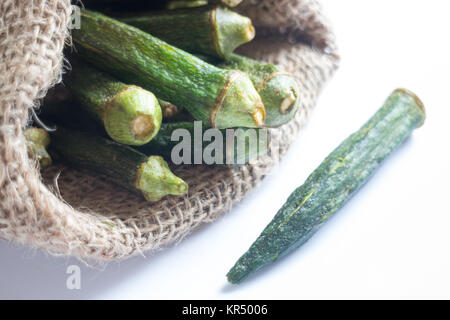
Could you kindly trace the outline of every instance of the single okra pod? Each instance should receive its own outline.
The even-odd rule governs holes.
[[[322,163],[307,179],[305,183],[292,193],[284,205],[250,248],[238,261],[228,274],[228,280],[232,283],[240,283],[251,274],[282,257],[303,244],[313,236],[315,232],[363,186],[385,158],[393,152],[415,129],[423,124],[426,116],[423,104],[414,94],[404,89],[397,89],[387,100],[381,109],[358,131],[350,136],[325,159]]]
[[[266,154],[268,150],[269,138],[266,130],[262,129],[252,129],[238,128],[222,130],[212,129],[202,126],[201,122],[181,122],[163,123],[160,131],[156,138],[149,143],[138,148],[138,150],[148,155],[155,154],[159,154],[163,156],[168,160],[173,160],[173,157],[179,157],[181,150],[177,150],[175,155],[173,152],[177,146],[184,146],[189,145],[190,157],[186,158],[185,149],[183,149],[183,160],[187,160],[182,164],[200,164],[202,163],[210,165],[214,164],[231,166],[233,167],[246,164]],[[204,152],[212,147],[211,140],[218,143],[222,146],[221,150],[216,149],[217,152]],[[205,130],[210,130],[209,137],[214,136],[215,139],[203,139],[206,134]],[[179,130],[184,130],[191,141],[184,141],[186,136]],[[210,159],[214,159],[208,163],[208,156]],[[201,163],[196,159],[202,159]],[[178,129],[178,134],[174,134]],[[181,135],[184,139],[179,139]]]
[[[224,61],[217,62],[218,67],[226,69],[234,69],[243,71],[247,73],[252,81],[261,97],[266,110],[266,114],[265,127],[278,127],[291,121],[295,116],[299,108],[300,102],[300,89],[296,78],[291,74],[272,64],[256,61],[250,58],[233,54]]]
[[[117,184],[131,191],[143,195],[149,202],[155,202],[167,195],[182,195],[186,193],[188,189],[188,185],[181,179],[173,174],[164,160],[158,156],[154,156],[148,157],[132,148],[101,137],[78,131],[58,126],[58,128],[52,135],[52,140],[50,146],[50,152],[54,154],[58,158],[70,165],[78,168],[87,169],[104,175]]]
[[[203,54],[223,58],[227,57],[239,46],[252,40],[255,36],[255,30],[250,19],[223,7],[213,6],[206,6],[193,9],[168,10],[164,11],[149,12],[124,18],[121,20],[126,23],[134,26],[179,48],[189,52]]]
[[[29,128],[24,131],[24,135],[26,140],[27,152],[29,157],[39,162],[41,169],[48,167],[52,164],[52,160],[46,149],[50,143],[50,137],[47,131],[43,129],[39,128]]]
[[[74,97],[78,100],[80,106],[96,120],[103,125],[109,136],[114,140],[123,144],[132,145],[142,145],[149,142],[158,132],[162,121],[162,112],[157,99],[152,93],[137,86],[125,84],[77,59],[71,59],[72,70],[65,79],[65,82],[72,92]]]
[[[246,127],[261,127],[265,119],[265,110],[260,97],[247,75],[240,71],[234,71],[219,69],[138,29],[98,13],[82,10],[81,15],[81,29],[73,30],[73,40],[81,57],[91,62],[97,67],[114,75],[123,81],[134,83],[154,92],[159,98],[185,108],[197,119],[217,128]]]

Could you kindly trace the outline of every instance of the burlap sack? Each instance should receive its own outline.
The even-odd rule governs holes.
[[[0,4],[0,229],[0,238],[40,248],[53,254],[72,255],[83,259],[106,260],[118,259],[158,248],[180,239],[204,222],[211,222],[250,192],[279,160],[293,141],[313,106],[324,83],[332,74],[338,63],[333,36],[316,0],[247,0],[237,9],[253,19],[259,33],[256,41],[242,50],[248,55],[282,65],[297,75],[301,86],[301,109],[295,121],[279,130],[271,130],[271,142],[279,143],[280,149],[272,148],[269,154],[254,164],[235,169],[200,166],[182,166],[173,170],[190,184],[189,196],[168,199],[153,205],[111,184],[94,174],[57,166],[43,173],[43,182],[36,164],[28,159],[22,133],[29,120],[30,108],[38,108],[38,102],[50,87],[61,80],[62,54],[63,47],[69,36],[67,29],[72,9],[69,0],[2,0]]]

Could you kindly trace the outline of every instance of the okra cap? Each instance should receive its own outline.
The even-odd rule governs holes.
[[[50,143],[50,136],[46,130],[38,128],[30,128],[24,131],[24,135],[26,140],[27,152],[30,158],[32,158],[39,162],[40,168],[46,168],[52,164],[52,160],[46,149]]]
[[[214,30],[216,39],[215,42],[217,52],[224,58],[230,55],[237,47],[254,39],[255,35],[255,29],[252,22],[249,18],[222,7],[218,7],[212,11],[212,17]]]
[[[422,126],[425,122],[426,118],[426,110],[424,104],[418,96],[413,92],[407,89],[403,88],[399,88],[395,90],[394,91],[391,96],[399,95],[405,98],[411,99],[411,105],[412,105],[418,108],[423,116],[420,122],[417,126],[418,128]]]
[[[266,118],[266,112],[260,96],[253,85],[251,81],[246,74],[240,71],[231,71],[226,84],[223,89],[219,97],[215,107],[211,114],[211,127],[221,129],[236,127],[253,128],[262,127]]]
[[[116,141],[123,144],[140,146],[147,143],[153,139],[159,131],[162,121],[162,113],[161,108],[157,99],[152,93],[137,86],[129,86],[128,88],[120,92],[111,99],[106,106],[103,119],[106,131],[111,138]]]
[[[141,191],[146,199],[151,202],[155,202],[168,195],[183,195],[187,193],[188,189],[188,184],[180,178],[174,175],[162,157],[158,156],[150,156],[145,164],[143,164],[138,171],[136,182],[136,188]]]
[[[299,109],[300,101],[300,91],[298,83],[294,76],[285,72],[274,72],[257,86],[256,88],[261,97],[266,109],[267,116],[264,126],[267,127],[278,127],[291,121]]]

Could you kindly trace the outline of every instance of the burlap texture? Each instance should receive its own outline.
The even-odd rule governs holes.
[[[332,34],[316,0],[247,0],[237,9],[253,19],[260,36],[251,44],[241,50],[248,55],[281,65],[297,75],[301,88],[301,109],[295,121],[279,130],[271,130],[271,152],[254,164],[235,169],[200,166],[183,166],[174,168],[175,173],[185,179],[191,187],[187,197],[170,198],[153,205],[117,187],[94,174],[58,166],[53,167],[43,173],[43,183],[36,164],[28,159],[22,132],[29,120],[29,112],[45,94],[48,88],[60,81],[63,45],[69,34],[66,30],[72,10],[69,0],[2,0],[0,9],[0,238],[40,248],[53,254],[72,255],[83,259],[114,260],[156,249],[180,239],[201,224],[212,221],[251,191],[268,173],[286,151],[306,120],[323,85],[337,67],[338,61]],[[279,149],[272,144],[279,144]]]

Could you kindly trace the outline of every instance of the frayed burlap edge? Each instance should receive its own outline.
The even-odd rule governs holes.
[[[69,1],[53,0],[4,0],[0,6],[0,56],[2,60],[0,67],[0,120],[0,237],[6,239],[44,249],[53,254],[69,255],[92,260],[114,260],[156,249],[180,239],[203,223],[212,221],[256,187],[287,150],[308,117],[324,84],[332,75],[338,64],[333,35],[321,13],[321,8],[315,0],[246,0],[238,9],[252,18],[263,36],[241,50],[248,55],[282,65],[298,77],[302,92],[301,109],[295,121],[279,130],[271,130],[271,152],[255,163],[238,169],[213,168],[204,166],[180,166],[173,170],[190,184],[188,197],[170,198],[152,205],[90,173],[57,166],[43,173],[47,183],[43,184],[36,164],[27,158],[22,130],[27,125],[30,108],[37,107],[36,102],[45,95],[47,89],[60,80],[64,41],[68,35],[66,29],[70,20],[71,8]]]

